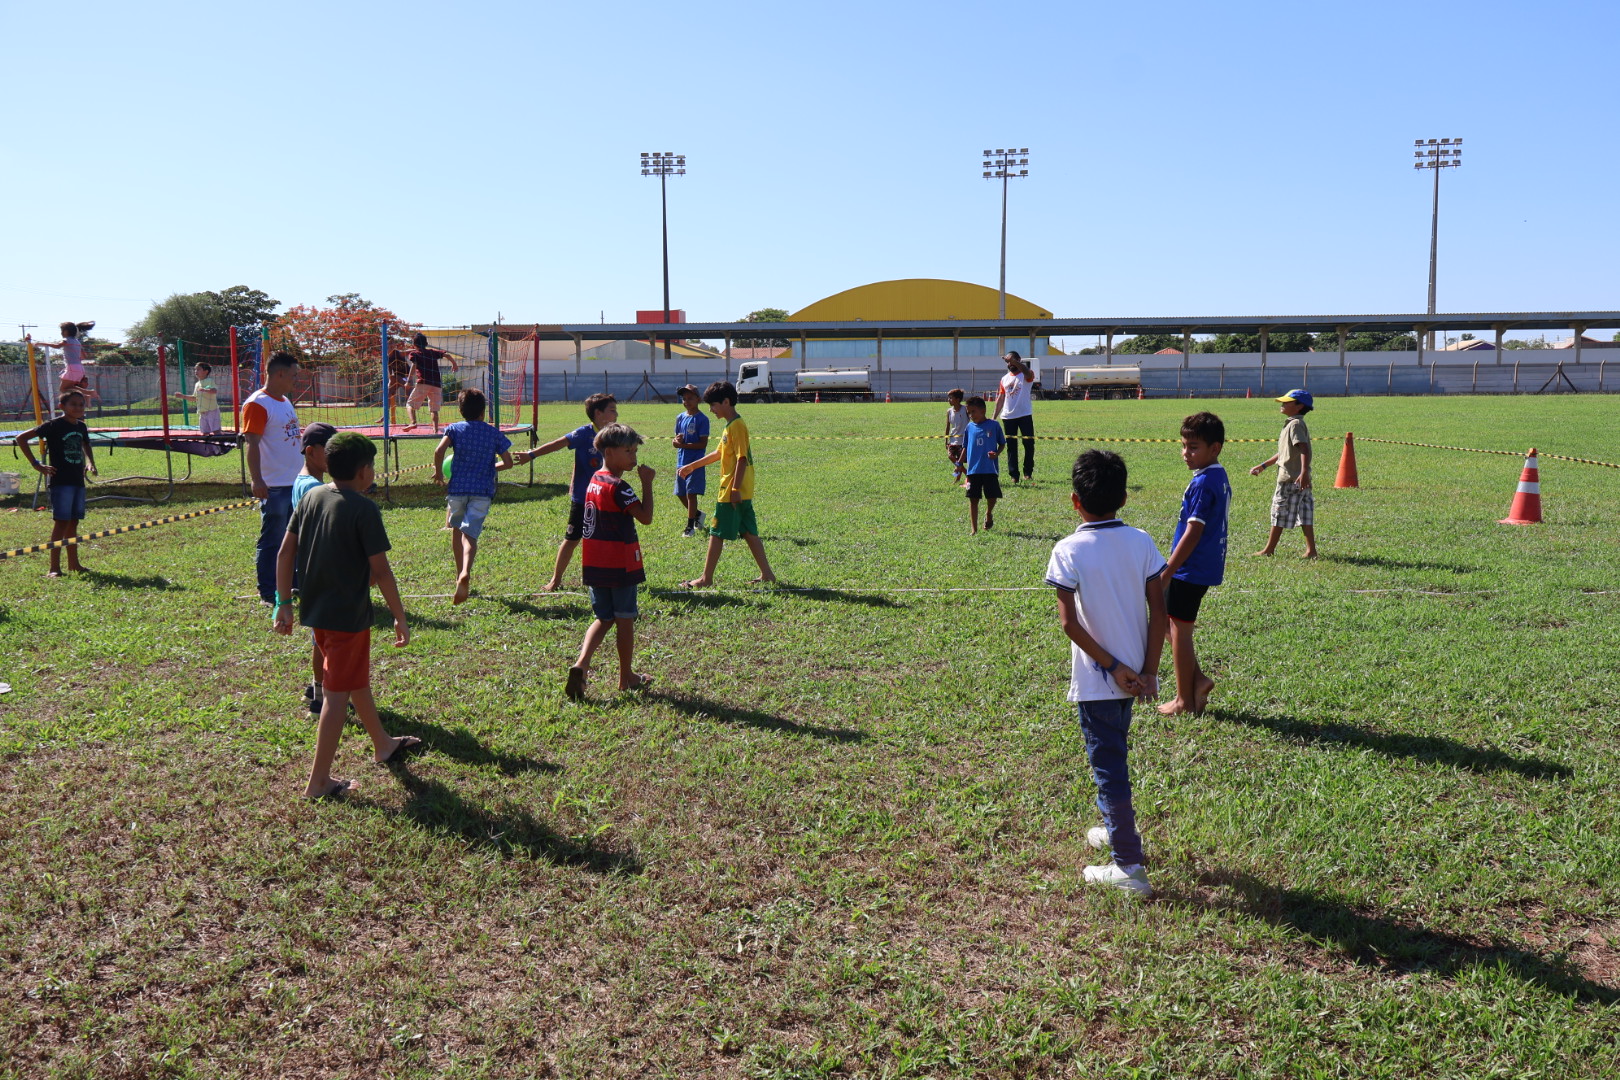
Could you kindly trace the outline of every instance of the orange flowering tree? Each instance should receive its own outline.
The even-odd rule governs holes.
[[[326,297],[326,306],[297,305],[277,318],[271,328],[271,345],[274,350],[291,352],[306,367],[334,367],[343,372],[375,370],[381,351],[380,327],[387,322],[393,348],[408,340],[420,326],[403,320],[389,309],[381,307],[352,292]]]

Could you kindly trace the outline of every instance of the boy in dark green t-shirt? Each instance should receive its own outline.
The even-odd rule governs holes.
[[[296,566],[299,584],[299,622],[312,628],[323,657],[323,694],[315,756],[305,795],[309,800],[335,797],[355,788],[355,781],[332,778],[330,771],[352,697],[356,715],[373,741],[375,762],[390,763],[422,744],[415,736],[392,737],[382,728],[370,686],[371,585],[374,580],[394,618],[395,648],[404,648],[410,640],[406,617],[387,555],[390,546],[378,507],[363,493],[374,483],[375,444],[356,432],[343,432],[331,438],[326,447],[327,468],[334,483],[308,491],[294,511],[278,554],[274,630],[289,635],[293,627],[292,585]]]

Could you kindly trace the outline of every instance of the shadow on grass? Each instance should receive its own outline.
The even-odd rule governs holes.
[[[127,590],[179,591],[185,591],[183,586],[157,575],[148,575],[138,577],[95,570],[85,570],[82,576],[95,588],[115,588]]]
[[[683,714],[694,718],[717,720],[721,722],[842,743],[856,743],[865,741],[867,734],[857,729],[827,728],[799,723],[785,717],[746,708],[730,706],[689,692],[653,690],[645,694],[648,700],[660,702]]]
[[[785,586],[779,591],[792,597],[812,600],[854,604],[873,607],[898,609],[910,606],[880,594],[856,592],[828,587],[797,587]]]
[[[597,846],[590,838],[564,837],[539,820],[527,810],[509,805],[496,810],[475,804],[445,784],[416,776],[403,766],[393,770],[406,791],[406,801],[398,814],[429,831],[505,857],[521,856],[599,873],[638,874],[644,869],[641,860],[633,851],[618,851]]]
[[[1460,575],[1479,571],[1478,567],[1438,561],[1416,560],[1404,560],[1381,556],[1370,556],[1325,554],[1320,557],[1325,562],[1340,563],[1349,565],[1404,570],[1438,570]]]
[[[378,709],[379,716],[388,732],[393,735],[413,735],[421,739],[425,749],[435,751],[470,765],[491,766],[503,774],[510,776],[532,773],[560,774],[563,766],[531,757],[503,753],[491,749],[465,728],[451,728],[420,720],[386,709]]]
[[[1062,534],[1037,534],[1019,531],[1007,530],[1000,530],[1001,535],[1015,538],[1052,543],[1056,543],[1061,538]]]
[[[443,630],[460,629],[461,623],[421,614],[417,611],[406,609],[407,626],[414,628],[425,628]],[[391,630],[393,626],[393,616],[384,606],[374,606],[373,629]]]
[[[588,621],[595,617],[589,606],[574,600],[548,607],[543,607],[526,601],[502,597],[484,598],[504,606],[512,614],[545,620]],[[475,596],[474,600],[481,599]]]
[[[1273,731],[1280,735],[1305,742],[1367,749],[1390,756],[1449,765],[1480,773],[1512,772],[1529,779],[1568,779],[1574,775],[1573,769],[1560,763],[1537,757],[1521,757],[1498,750],[1477,748],[1445,737],[1384,733],[1342,723],[1314,723],[1287,716],[1267,716],[1251,712],[1214,709],[1210,714],[1215,718]]]
[[[696,607],[715,608],[733,606],[763,606],[761,602],[746,597],[717,592],[689,590],[677,587],[647,588],[648,594],[657,598]]]
[[[1480,942],[1375,915],[1363,914],[1342,901],[1308,891],[1283,889],[1237,871],[1209,871],[1199,876],[1200,885],[1231,890],[1229,896],[1209,902],[1204,906],[1240,912],[1342,949],[1358,965],[1402,971],[1431,971],[1449,979],[1477,967],[1496,967],[1524,983],[1536,985],[1554,993],[1607,1004],[1620,1003],[1620,990],[1587,979],[1558,960],[1543,957],[1508,942],[1492,941]]]
[[[762,540],[771,544],[789,544],[800,548],[817,545],[821,541],[805,538],[782,535],[762,536]]]

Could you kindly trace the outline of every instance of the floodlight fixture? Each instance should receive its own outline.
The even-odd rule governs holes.
[[[641,175],[646,176],[658,176],[660,183],[662,238],[663,319],[665,327],[669,325],[671,312],[670,297],[667,216],[667,177],[672,176],[684,176],[686,172],[686,155],[667,151],[659,152],[644,152],[640,153]],[[671,337],[666,333],[664,340],[664,356],[666,360],[672,359]]]
[[[1429,265],[1427,313],[1433,315],[1436,311],[1439,184],[1440,169],[1462,166],[1462,138],[1414,139],[1414,146],[1420,148],[1414,151],[1413,169],[1428,169],[1434,172],[1431,224],[1431,245]],[[1431,329],[1428,336],[1428,348],[1434,349],[1434,334]]]
[[[1028,164],[1028,147],[1020,149],[1001,148],[994,151],[987,150],[983,152],[982,172],[985,179],[1002,179],[1002,201],[1000,266],[998,318],[1006,319],[1006,257],[1007,233],[1008,180],[1018,178],[1027,178],[1029,174],[1028,168],[1017,168]]]

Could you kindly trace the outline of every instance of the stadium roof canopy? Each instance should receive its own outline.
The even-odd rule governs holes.
[[[1590,311],[1305,315],[1047,318],[1043,319],[859,320],[828,322],[693,322],[674,324],[546,324],[499,327],[503,335],[536,333],[541,340],[656,340],[666,336],[697,339],[754,338],[818,339],[862,337],[906,338],[1094,336],[1098,335],[1258,333],[1262,331],[1334,332],[1338,330],[1435,331],[1494,329],[1500,326],[1503,330],[1620,328],[1620,310]]]

